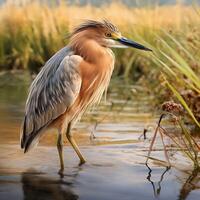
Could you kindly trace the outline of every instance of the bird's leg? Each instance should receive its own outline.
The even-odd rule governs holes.
[[[63,140],[62,133],[59,132],[57,142],[57,146],[60,162],[60,168],[59,173],[62,173],[64,171],[64,167],[63,152]]]
[[[67,129],[66,136],[68,140],[77,154],[80,160],[80,164],[84,164],[86,161],[80,151],[73,137],[70,132],[71,130],[71,121],[68,125]]]

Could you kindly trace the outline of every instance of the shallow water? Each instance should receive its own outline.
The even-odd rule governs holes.
[[[123,200],[176,199],[199,200],[200,190],[200,177],[197,171],[192,171],[192,164],[178,152],[170,152],[171,160],[174,166],[170,169],[166,168],[166,164],[162,149],[162,144],[158,142],[152,154],[156,159],[149,161],[149,168],[144,164],[146,159],[147,152],[153,131],[147,131],[147,140],[144,140],[142,135],[144,128],[155,126],[158,116],[152,109],[154,99],[145,92],[143,88],[118,80],[112,80],[108,95],[106,102],[102,101],[98,108],[92,110],[86,114],[73,130],[76,140],[87,160],[86,164],[79,166],[79,162],[77,157],[71,147],[65,142],[66,146],[64,150],[65,166],[65,173],[62,177],[57,174],[59,167],[57,151],[55,146],[56,140],[56,135],[54,130],[49,131],[42,140],[38,147],[26,154],[21,151],[19,145],[19,135],[20,125],[23,115],[24,105],[30,80],[29,76],[22,74],[8,74],[0,76],[0,169],[0,200],[13,199],[23,199],[30,200],[37,199],[41,200],[46,199],[59,200],[63,199],[72,200],[78,199],[85,200]],[[166,139],[165,141],[168,145],[170,141]]]

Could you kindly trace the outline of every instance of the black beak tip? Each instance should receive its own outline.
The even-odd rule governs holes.
[[[119,41],[119,42],[127,46],[142,50],[147,51],[151,51],[152,53],[153,50],[146,47],[136,42],[130,40],[126,38],[121,38],[117,40]]]
[[[153,52],[153,50],[146,47],[145,48],[144,50]]]

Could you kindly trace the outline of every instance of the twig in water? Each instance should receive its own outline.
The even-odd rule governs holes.
[[[171,101],[163,104],[162,108],[164,112],[160,117],[159,121],[154,134],[150,145],[146,162],[147,163],[155,141],[158,132],[160,135],[161,139],[164,149],[164,151],[165,157],[170,167],[170,162],[164,142],[164,138],[163,136],[165,135],[171,139],[185,154],[187,157],[191,159],[194,164],[194,168],[199,168],[198,153],[200,149],[200,147],[195,140],[190,134],[186,127],[184,125],[182,121],[183,110],[182,106]],[[180,136],[178,141],[177,139],[176,139],[172,136],[161,126],[161,122],[163,118],[168,115],[169,117],[170,115],[170,121],[175,125],[179,125],[182,131],[181,139],[181,143],[180,140]]]
[[[169,161],[168,154],[167,156],[167,151],[165,147],[164,141],[163,140],[163,136],[161,132],[160,131],[160,125],[162,120],[165,115],[166,114],[162,114],[159,119],[159,121],[154,134],[150,145],[147,157],[146,164],[148,163],[148,160],[154,144],[158,131],[159,132],[161,137],[164,149],[166,160],[167,158],[168,164],[170,167],[171,165]]]

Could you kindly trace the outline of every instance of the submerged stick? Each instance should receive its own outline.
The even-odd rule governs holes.
[[[161,130],[159,126],[159,130],[159,131],[161,138],[162,143],[164,148],[164,154],[166,159],[168,163],[168,166],[172,166],[171,165],[167,152],[164,142],[162,131],[160,131]]]
[[[146,161],[146,165],[147,164],[150,154],[152,150],[152,148],[154,144],[157,134],[157,133],[159,130],[160,124],[162,120],[162,119],[165,115],[166,114],[162,114],[159,119],[158,125],[157,126],[152,140],[150,145],[147,157]]]

